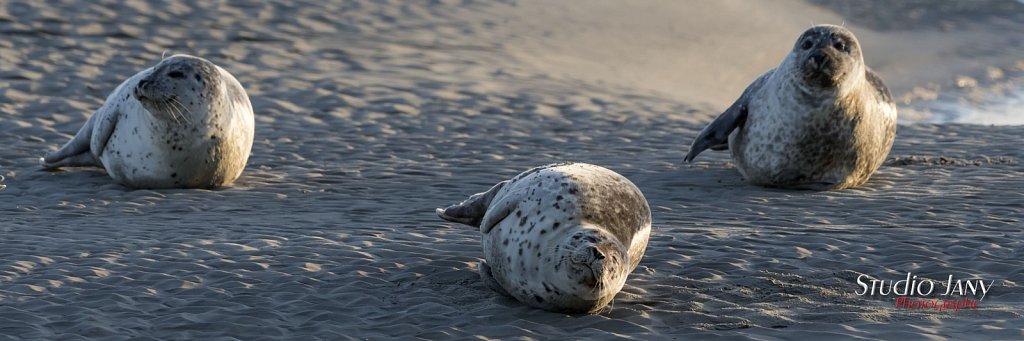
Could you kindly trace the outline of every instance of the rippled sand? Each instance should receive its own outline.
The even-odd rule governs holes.
[[[615,83],[617,70],[586,76],[599,68],[559,71],[546,62],[579,57],[539,49],[557,39],[578,43],[572,22],[541,32],[515,29],[526,16],[544,22],[537,3],[362,1],[256,5],[230,1],[201,5],[176,1],[0,3],[0,173],[7,188],[0,192],[0,335],[15,339],[212,339],[381,339],[629,337],[639,339],[705,338],[814,339],[826,337],[905,338],[1024,338],[1024,231],[1024,194],[1021,190],[1024,126],[901,125],[891,161],[863,188],[836,192],[804,192],[766,189],[745,184],[724,153],[705,153],[693,166],[680,163],[690,140],[763,66],[722,72],[729,77],[704,101],[673,94],[673,77],[661,78],[662,90],[636,87],[636,79]],[[484,287],[475,273],[481,254],[478,231],[438,220],[432,209],[458,201],[533,166],[567,160],[601,164],[630,178],[650,201],[655,225],[646,256],[609,309],[598,315],[568,316],[527,308]],[[234,186],[218,190],[125,190],[99,170],[41,171],[37,158],[68,140],[120,81],[158,60],[163,52],[201,55],[230,70],[248,90],[257,115],[256,141],[248,168]],[[857,275],[899,280],[908,271],[942,281],[949,274],[997,281],[978,310],[938,313],[892,309],[893,300],[855,295]],[[786,6],[835,15],[823,8],[787,1]],[[802,30],[803,22],[793,31],[771,32],[787,42]],[[752,59],[773,65],[785,50]],[[659,3],[644,1],[628,10],[643,13]],[[695,80],[715,78],[709,65]]]

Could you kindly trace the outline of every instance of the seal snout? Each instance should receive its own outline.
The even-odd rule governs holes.
[[[828,56],[824,52],[820,51],[816,51],[809,56],[807,60],[807,64],[812,68],[823,72],[825,68],[826,70],[828,65]]]
[[[607,252],[611,250],[602,250],[601,245],[590,244],[581,247],[571,256],[571,261],[577,265],[583,273],[580,274],[580,284],[584,285],[591,290],[599,290],[604,287],[606,274],[609,266],[605,263],[609,260]]]

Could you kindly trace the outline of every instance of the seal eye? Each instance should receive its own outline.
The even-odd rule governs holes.
[[[841,51],[845,52],[849,52],[849,46],[844,42],[840,41],[836,41],[833,45],[834,48]]]
[[[811,48],[813,44],[810,40],[806,40],[801,44],[801,48],[804,50],[807,50]]]
[[[184,78],[184,74],[180,71],[172,71],[168,73],[168,76],[172,78]]]

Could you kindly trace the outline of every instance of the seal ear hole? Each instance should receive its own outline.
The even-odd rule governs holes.
[[[168,76],[172,78],[184,78],[184,74],[180,71],[172,71],[168,73]]]
[[[809,40],[805,40],[801,45],[801,49],[806,50],[810,49],[813,45],[813,43]]]

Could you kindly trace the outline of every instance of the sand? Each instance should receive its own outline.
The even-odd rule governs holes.
[[[150,1],[125,2],[0,2],[0,173],[7,188],[0,191],[0,336],[10,339],[403,339],[715,338],[784,339],[859,338],[909,339],[1024,338],[1024,233],[1021,228],[1024,127],[929,123],[937,100],[957,101],[1017,79],[1014,63],[1024,49],[1018,35],[990,34],[1018,24],[1023,3],[984,12],[935,8],[906,20],[876,2],[640,1],[619,2],[475,1],[345,1],[257,4],[240,1]],[[692,137],[756,76],[779,61],[799,33],[811,23],[843,23],[861,38],[870,64],[891,85],[906,112],[890,160],[863,189],[812,193],[767,189],[745,184],[724,153],[706,153],[692,166],[680,162]],[[478,231],[438,220],[432,209],[459,201],[533,166],[568,160],[600,164],[631,178],[649,200],[655,222],[648,252],[610,308],[598,315],[573,316],[534,310],[486,289],[475,273],[481,254]],[[41,171],[37,158],[67,141],[121,80],[158,61],[164,52],[202,55],[232,72],[248,90],[257,116],[256,141],[248,167],[235,185],[217,190],[125,190],[100,170]],[[893,309],[892,297],[856,296],[858,275],[899,280],[908,272],[941,281],[948,275],[996,281],[978,309],[944,312]],[[959,76],[977,80],[973,87],[958,86]],[[874,22],[863,19],[865,11],[887,19]],[[993,68],[1004,72],[1004,77],[987,77]]]

